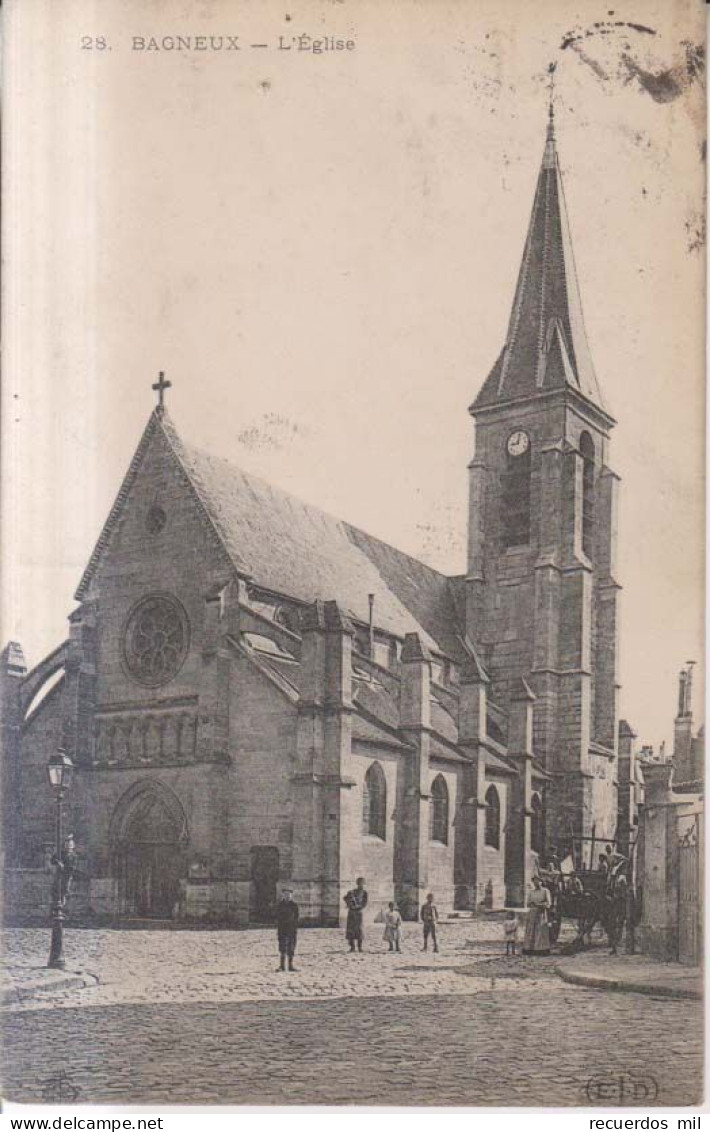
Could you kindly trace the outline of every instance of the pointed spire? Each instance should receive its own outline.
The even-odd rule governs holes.
[[[550,89],[545,146],[505,344],[500,356],[471,407],[473,414],[480,408],[568,387],[576,391],[607,415],[587,341],[556,144],[554,101],[554,69],[550,68]]]
[[[557,157],[556,153],[555,134],[554,105],[551,96],[548,112],[548,120],[545,151],[543,157],[543,169],[554,169]]]

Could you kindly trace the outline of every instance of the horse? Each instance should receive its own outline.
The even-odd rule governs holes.
[[[563,917],[577,920],[577,934],[573,941],[565,946],[564,950],[569,953],[583,949],[590,944],[592,930],[599,922],[607,936],[610,948],[610,954],[615,955],[620,942],[626,917],[629,891],[627,878],[620,865],[612,876],[594,872],[586,874],[582,881],[582,892],[568,893],[556,885],[553,906],[556,921],[559,926]]]

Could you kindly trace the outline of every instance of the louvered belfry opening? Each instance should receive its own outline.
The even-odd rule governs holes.
[[[594,445],[589,433],[585,431],[581,434],[579,446],[583,461],[582,514],[582,548],[588,558],[592,558],[593,554],[594,534],[594,493],[595,459]]]
[[[507,461],[503,481],[502,506],[503,532],[503,540],[506,547],[525,546],[529,544],[531,524],[530,514],[531,454],[529,446],[526,451],[519,455],[507,454]]]

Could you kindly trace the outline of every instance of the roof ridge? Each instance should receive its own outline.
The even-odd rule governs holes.
[[[194,453],[197,457],[224,465],[230,472],[236,472],[247,481],[254,481],[271,491],[293,501],[303,507],[324,516],[342,525],[346,530],[362,536],[399,555],[440,579],[448,581],[451,576],[440,571],[391,543],[322,507],[318,504],[309,501],[266,478],[243,468],[240,464],[222,455],[216,455],[201,447],[185,440],[175,427],[174,423],[170,420],[170,429],[180,447],[187,451],[187,455]]]
[[[350,523],[346,520],[341,520],[348,529],[367,538],[392,551],[440,579],[448,582],[451,579],[452,575],[445,574],[422,560],[396,546],[365,530]]]

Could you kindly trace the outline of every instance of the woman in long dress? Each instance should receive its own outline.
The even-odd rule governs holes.
[[[525,955],[550,955],[549,925],[548,921],[551,904],[550,890],[543,886],[539,876],[533,874],[532,879],[533,889],[529,896],[523,953]]]

